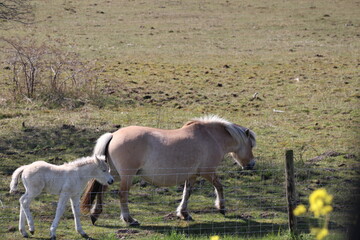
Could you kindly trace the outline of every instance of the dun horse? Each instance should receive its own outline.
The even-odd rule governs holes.
[[[109,168],[105,160],[105,156],[98,157],[96,154],[92,157],[81,158],[75,161],[58,166],[47,163],[43,161],[38,161],[31,164],[20,167],[13,173],[10,185],[10,194],[16,191],[20,174],[26,191],[24,195],[20,198],[20,206],[19,229],[24,238],[29,236],[25,229],[25,217],[28,224],[30,233],[33,234],[35,232],[33,218],[30,209],[30,202],[44,190],[52,194],[60,195],[59,201],[57,207],[56,214],[50,229],[51,239],[56,239],[56,229],[60,219],[65,209],[66,203],[70,198],[74,218],[76,231],[81,234],[84,238],[88,238],[87,234],[82,229],[80,219],[80,198],[82,191],[89,180],[93,178],[105,185],[113,183],[113,178],[110,174]]]
[[[119,193],[121,206],[121,218],[130,225],[139,225],[138,221],[131,217],[128,206],[128,196],[133,176],[137,174],[147,181],[158,186],[169,186],[185,183],[182,200],[177,209],[176,213],[181,219],[188,220],[192,219],[187,209],[188,200],[191,193],[191,189],[197,177],[201,176],[211,183],[215,188],[216,197],[215,206],[224,215],[225,209],[223,189],[215,170],[228,152],[241,167],[250,169],[255,165],[255,161],[252,150],[256,143],[254,132],[244,127],[234,124],[216,116],[208,116],[192,120],[179,129],[167,130],[136,126],[125,127],[113,133],[106,133],[99,138],[94,150],[94,154],[106,154],[108,159],[120,175],[121,180]],[[91,219],[94,224],[102,210],[103,186],[96,181],[89,182],[81,202],[81,209],[86,212],[91,211]],[[97,194],[97,200],[94,207],[91,206]]]

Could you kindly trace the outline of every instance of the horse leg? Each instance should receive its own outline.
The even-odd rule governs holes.
[[[83,231],[80,221],[80,195],[77,195],[70,198],[71,206],[74,217],[75,227],[76,231],[83,237],[85,238],[89,238],[87,234]]]
[[[216,197],[215,204],[216,209],[218,209],[221,214],[225,215],[226,212],[225,207],[225,201],[223,191],[223,187],[220,181],[218,176],[214,173],[210,173],[212,174],[209,174],[201,175],[214,186],[215,190]]]
[[[131,226],[139,226],[140,224],[137,220],[131,217],[128,206],[128,197],[130,188],[132,184],[132,178],[135,173],[133,174],[128,174],[124,176],[121,176],[120,190],[119,194],[121,207],[121,219]]]
[[[56,239],[56,230],[58,226],[59,221],[64,212],[66,205],[67,201],[69,200],[69,196],[66,194],[62,194],[64,193],[60,194],[60,195],[56,211],[55,217],[52,224],[50,229],[51,239],[52,240]]]
[[[36,197],[38,194],[33,195],[26,192],[20,199],[20,212],[19,229],[22,234],[24,237],[28,237],[28,235],[25,230],[25,218],[26,218],[29,228],[30,233],[33,234],[34,234],[35,229],[32,215],[30,211],[30,206],[32,199]]]
[[[176,211],[177,216],[182,219],[187,221],[191,221],[193,220],[191,216],[188,212],[187,208],[188,202],[188,200],[191,194],[192,190],[192,186],[194,185],[196,178],[196,177],[186,180],[185,183],[183,193],[182,200],[179,205]]]

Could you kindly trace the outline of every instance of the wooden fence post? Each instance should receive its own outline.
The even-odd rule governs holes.
[[[296,206],[296,193],[295,189],[294,170],[293,150],[287,150],[286,153],[285,171],[286,181],[286,191],[288,214],[288,219],[289,229],[291,233],[295,233],[296,231],[296,219],[293,213],[293,211]]]

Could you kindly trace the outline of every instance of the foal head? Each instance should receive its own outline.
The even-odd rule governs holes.
[[[108,165],[105,160],[105,156],[96,156],[95,154],[94,159],[94,160],[97,166],[93,172],[93,177],[102,184],[105,185],[110,185],[115,181],[110,173],[110,169]]]
[[[255,158],[252,150],[256,145],[255,133],[249,129],[237,125],[233,125],[237,131],[236,138],[238,143],[237,146],[234,151],[230,153],[231,155],[240,166],[244,169],[252,169],[255,165]]]

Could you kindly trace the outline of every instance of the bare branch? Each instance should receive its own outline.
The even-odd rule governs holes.
[[[33,10],[33,6],[31,5],[31,1],[27,0],[0,0],[0,25],[2,21],[3,22],[10,22],[8,21],[23,23],[23,24],[27,24],[32,22],[34,18]]]

